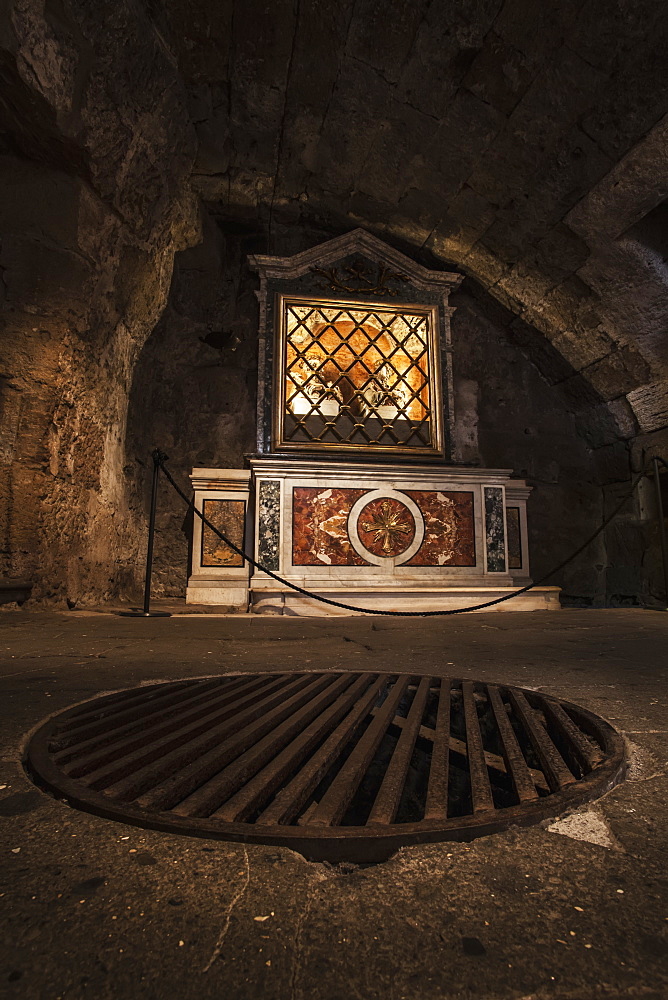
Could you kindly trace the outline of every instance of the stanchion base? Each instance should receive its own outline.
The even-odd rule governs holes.
[[[123,611],[115,613],[119,616],[128,617],[140,617],[144,618],[161,617],[172,617],[171,613],[162,611],[151,611],[147,612],[141,611]]]

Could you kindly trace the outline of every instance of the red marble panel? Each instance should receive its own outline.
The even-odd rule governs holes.
[[[293,492],[293,526],[292,559],[293,565],[315,565],[322,566],[369,565],[353,549],[348,536],[348,515],[353,504],[368,491],[363,489],[312,487],[294,487]]]
[[[425,526],[424,540],[419,550],[405,565],[411,566],[476,566],[473,493],[466,491],[405,491],[416,503],[423,515]]]
[[[362,510],[357,520],[357,530],[360,541],[365,548],[377,556],[389,558],[398,556],[409,548],[415,536],[415,521],[409,509],[394,497],[371,500]]]

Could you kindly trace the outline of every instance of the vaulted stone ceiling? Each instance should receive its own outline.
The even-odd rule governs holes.
[[[325,220],[344,229],[354,224],[427,252],[471,275],[517,318],[513,334],[540,360],[534,329],[547,336],[566,363],[542,364],[547,377],[560,381],[581,372],[600,398],[618,401],[619,418],[628,422],[627,398],[643,431],[652,430],[668,422],[664,380],[668,355],[668,237],[659,207],[668,194],[667,146],[668,128],[668,14],[663,0],[381,0],[236,2],[168,0],[166,32],[176,50],[198,139],[193,185],[207,201],[221,204],[232,217],[264,217],[270,224]]]

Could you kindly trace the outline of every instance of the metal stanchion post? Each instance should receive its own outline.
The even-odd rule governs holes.
[[[668,607],[668,543],[666,537],[665,521],[663,507],[659,469],[659,459],[654,456],[653,461],[654,480],[655,484],[657,515],[659,523],[659,532],[661,544],[664,582],[664,600]]]
[[[153,465],[153,471],[151,491],[149,523],[148,539],[146,561],[143,609],[139,611],[122,612],[123,616],[142,617],[167,617],[171,616],[169,612],[150,611],[150,599],[154,542],[158,482],[161,462],[167,460],[168,456],[158,449],[154,449],[152,453]]]

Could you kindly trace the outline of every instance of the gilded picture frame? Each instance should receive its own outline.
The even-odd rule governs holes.
[[[438,306],[434,304],[347,299],[276,293],[275,302],[272,445],[274,451],[422,457],[440,457],[444,452],[442,387],[440,365]]]

